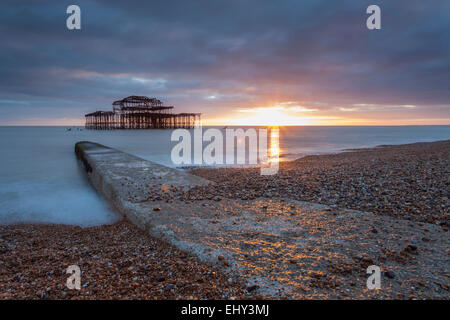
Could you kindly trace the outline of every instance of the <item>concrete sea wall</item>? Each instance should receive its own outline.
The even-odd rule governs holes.
[[[115,149],[92,142],[83,141],[75,144],[75,153],[78,159],[85,170],[90,181],[97,191],[118,211],[125,216],[137,226],[142,229],[148,229],[148,214],[143,211],[142,204],[148,197],[146,187],[175,187],[188,189],[194,186],[205,185],[211,182],[175,169],[160,165],[120,151]]]

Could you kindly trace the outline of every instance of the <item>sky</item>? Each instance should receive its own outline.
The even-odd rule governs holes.
[[[123,1],[93,0],[57,1],[1,0],[0,5],[0,125],[84,125],[84,114],[98,110],[111,110],[113,101],[132,95],[156,97],[175,107],[175,112],[201,112],[204,125],[410,125],[450,124],[450,0],[375,1],[330,0],[237,0]],[[369,30],[366,26],[366,8],[373,3],[381,7],[381,30]],[[67,6],[75,4],[81,8],[81,30],[67,30]]]

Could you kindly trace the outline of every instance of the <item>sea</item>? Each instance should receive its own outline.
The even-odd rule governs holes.
[[[80,169],[74,154],[74,144],[79,141],[91,141],[106,145],[167,166],[176,167],[172,162],[170,154],[176,142],[171,141],[172,130],[115,130],[103,131],[87,130],[82,127],[34,126],[0,126],[0,224],[29,223],[45,223],[75,225],[86,227],[113,223],[120,218],[96,192],[86,179],[84,171]],[[281,161],[289,160],[312,154],[334,153],[356,148],[372,147],[382,145],[393,145],[417,142],[428,142],[450,139],[450,126],[368,126],[364,127],[352,126],[298,126],[298,127],[279,127],[279,149]],[[226,128],[217,128],[222,131]]]

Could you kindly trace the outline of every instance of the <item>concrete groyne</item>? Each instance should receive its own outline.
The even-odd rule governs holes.
[[[188,174],[184,172],[155,163],[94,142],[83,141],[75,144],[75,153],[78,159],[85,170],[90,181],[97,191],[118,211],[125,216],[141,229],[147,229],[148,217],[148,213],[143,209],[142,205],[148,197],[147,190],[143,189],[150,186],[164,188],[169,186],[182,188],[186,190],[194,186],[207,185],[210,181]]]

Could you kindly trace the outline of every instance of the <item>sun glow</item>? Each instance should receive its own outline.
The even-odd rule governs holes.
[[[232,125],[268,126],[278,126],[301,125],[306,125],[311,124],[311,120],[315,117],[299,116],[298,113],[306,113],[313,112],[316,110],[298,107],[292,108],[286,108],[282,106],[274,106],[274,107],[243,109],[237,110],[238,116],[227,119],[227,124]]]
[[[398,106],[390,105],[389,106],[370,104],[357,104],[341,106],[331,106],[323,104],[313,102],[305,104],[294,101],[287,101],[274,104],[263,107],[251,107],[237,108],[216,118],[203,118],[203,125],[256,126],[349,126],[364,125],[368,126],[391,125],[428,125],[439,124],[446,125],[450,122],[448,118],[443,118],[439,119],[433,118],[428,119],[416,118],[404,118],[404,110],[414,110],[420,107],[408,104]],[[397,113],[392,113],[392,119],[385,119],[381,120],[376,118],[380,110],[397,110]]]

